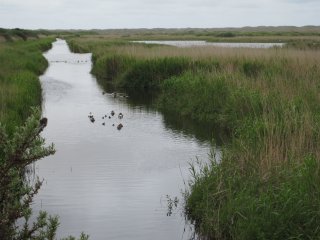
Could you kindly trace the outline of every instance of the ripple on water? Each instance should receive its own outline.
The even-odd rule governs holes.
[[[67,95],[67,93],[72,87],[72,85],[63,81],[50,77],[44,76],[41,77],[41,81],[43,92],[43,96],[45,96],[45,101],[51,101],[56,102],[60,101],[63,97],[63,96]]]
[[[49,68],[41,79],[42,86],[44,93],[44,114],[49,120],[48,127],[43,134],[48,142],[54,142],[57,150],[56,154],[36,163],[37,174],[46,181],[36,198],[33,208],[36,212],[42,209],[53,215],[58,214],[61,222],[58,232],[58,238],[70,235],[78,235],[83,231],[89,234],[91,239],[129,239],[133,240],[154,239],[188,239],[189,235],[184,233],[185,224],[183,216],[178,213],[167,218],[166,195],[179,196],[189,175],[188,163],[197,156],[205,160],[210,149],[210,142],[199,141],[176,130],[170,130],[161,113],[147,108],[129,103],[127,98],[115,98],[109,94],[102,94],[103,91],[90,73],[91,62],[84,64],[73,64],[82,59],[92,58],[90,54],[81,55],[71,53],[65,41],[60,40],[53,44],[53,48],[45,54],[48,60],[61,62],[50,62]],[[102,119],[107,113],[108,117],[113,109],[116,114],[112,119]],[[91,111],[96,121],[93,124],[87,116]],[[116,127],[120,123],[124,124],[120,132]],[[123,119],[118,119],[119,112],[123,113]]]

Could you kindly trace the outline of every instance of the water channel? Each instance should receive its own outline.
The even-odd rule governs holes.
[[[70,235],[78,236],[83,231],[95,240],[104,239],[189,239],[192,233],[185,221],[182,211],[175,211],[171,216],[167,216],[167,195],[181,197],[181,192],[189,178],[189,163],[197,158],[206,160],[210,151],[210,142],[204,137],[198,139],[194,133],[197,126],[188,124],[191,130],[180,128],[179,120],[172,120],[172,116],[165,116],[143,103],[136,102],[129,97],[116,97],[103,91],[90,71],[92,66],[91,54],[77,54],[71,53],[66,42],[58,39],[50,50],[44,54],[49,63],[49,67],[41,79],[44,100],[43,113],[48,119],[48,126],[43,135],[48,143],[54,142],[57,151],[55,155],[37,162],[35,167],[37,175],[45,181],[33,205],[34,211],[45,210],[50,214],[59,216],[61,224],[58,231],[58,238]],[[88,117],[91,112],[95,119],[93,124]],[[120,123],[124,126],[120,131],[115,127]],[[124,115],[121,120],[117,116],[120,111]],[[115,116],[109,115],[113,109]]]

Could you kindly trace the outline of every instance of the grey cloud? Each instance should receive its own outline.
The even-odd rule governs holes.
[[[46,28],[125,28],[156,27],[226,27],[231,26],[238,27],[242,26],[271,25],[319,25],[320,21],[317,16],[319,11],[320,5],[319,1],[313,0],[210,0],[53,0],[30,0],[26,1],[16,0],[0,0],[0,19],[1,27]]]
[[[295,3],[304,4],[309,3],[320,2],[317,0],[285,0],[285,2],[291,3]]]

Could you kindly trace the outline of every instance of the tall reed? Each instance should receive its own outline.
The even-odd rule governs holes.
[[[41,96],[41,87],[38,77],[47,67],[47,62],[41,53],[51,47],[52,39],[40,39],[38,40],[34,40],[0,43],[0,112],[0,122],[6,125],[8,129],[12,129],[23,122],[30,113],[29,110],[31,106],[40,106],[42,97]]]

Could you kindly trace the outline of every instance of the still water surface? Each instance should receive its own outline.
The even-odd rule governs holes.
[[[173,41],[169,40],[171,41],[133,41],[138,43],[153,44],[160,44],[174,46],[179,47],[183,47],[204,46],[225,47],[232,48],[267,48],[278,47],[282,47],[286,44],[284,43],[247,43],[227,42],[216,42],[196,41]]]
[[[191,233],[180,211],[175,212],[172,216],[167,216],[167,204],[166,195],[181,197],[181,190],[189,177],[189,162],[197,158],[205,160],[210,150],[210,142],[204,139],[199,140],[192,134],[170,127],[176,124],[167,124],[167,119],[162,114],[147,107],[143,104],[132,104],[130,98],[114,97],[110,94],[103,92],[90,72],[92,66],[90,54],[72,54],[64,40],[57,40],[45,55],[50,64],[45,74],[41,77],[44,99],[43,113],[48,119],[48,126],[43,135],[48,142],[54,142],[57,150],[55,155],[37,162],[36,167],[37,176],[46,179],[33,205],[34,211],[45,210],[51,214],[59,214],[61,225],[58,231],[58,237],[65,237],[69,235],[79,235],[81,230],[90,235],[90,239],[188,239]],[[112,109],[117,113],[122,112],[124,116],[121,120],[116,117],[101,119],[105,115],[109,116]],[[91,111],[96,121],[92,124],[87,116]],[[119,132],[115,127],[121,122],[124,126]]]

